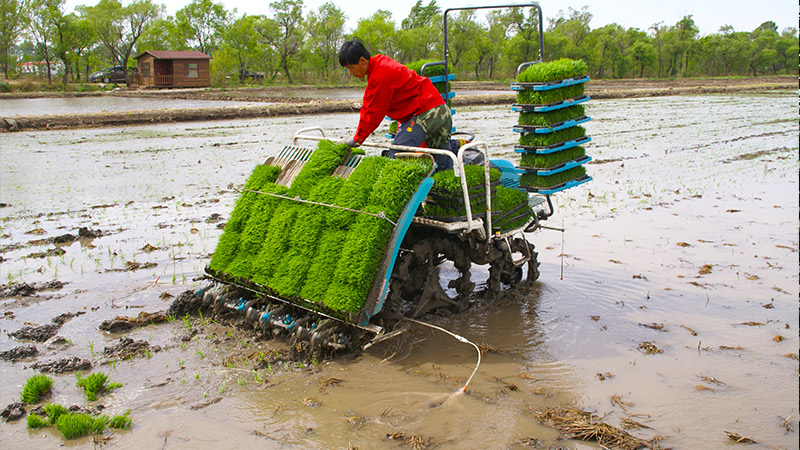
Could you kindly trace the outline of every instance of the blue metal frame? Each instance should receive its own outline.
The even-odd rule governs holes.
[[[547,154],[552,153],[588,143],[592,140],[589,136],[585,136],[579,139],[568,141],[549,147],[532,147],[518,146],[513,149],[517,153],[524,153]]]
[[[364,324],[368,323],[369,318],[377,314],[381,311],[389,290],[390,280],[401,244],[417,210],[428,194],[434,182],[433,178],[425,178],[411,199],[405,207],[397,222],[393,235],[389,243],[391,250],[391,257],[384,274],[382,288],[376,303],[375,307],[372,312],[365,311],[365,319]]]
[[[529,89],[537,91],[545,91],[569,86],[584,83],[590,80],[590,78],[587,74],[582,76],[573,78],[568,78],[556,81],[548,82],[519,82],[511,83],[510,89],[514,91],[521,91]]]
[[[590,121],[591,117],[586,116],[579,117],[581,118],[568,120],[556,123],[549,126],[523,125],[516,125],[512,128],[514,132],[525,134],[546,134],[565,129]]]

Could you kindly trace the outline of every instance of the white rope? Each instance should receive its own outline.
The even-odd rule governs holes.
[[[238,192],[249,192],[259,194],[266,195],[289,200],[321,206],[324,206],[372,216],[389,222],[395,227],[397,224],[387,217],[384,212],[376,214],[335,205],[305,200],[299,197],[292,197],[271,193],[248,189],[241,189],[243,190],[233,189]]]
[[[473,346],[476,350],[478,355],[476,367],[474,369],[472,373],[462,388],[455,392],[458,393],[464,393],[467,387],[476,373],[481,362],[481,352],[478,346],[472,342],[463,337],[445,329],[441,327],[406,317],[404,319],[417,324],[426,326],[443,332],[453,337],[461,342],[469,344]]]

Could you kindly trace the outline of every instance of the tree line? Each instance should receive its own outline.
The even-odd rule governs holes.
[[[19,76],[23,61],[45,61],[48,79],[55,63],[64,68],[60,74],[62,84],[84,81],[93,70],[109,65],[135,66],[134,56],[148,50],[198,50],[211,56],[212,84],[219,85],[244,81],[248,77],[257,77],[273,83],[342,83],[344,74],[338,63],[338,48],[345,39],[358,35],[373,53],[383,53],[405,64],[423,59],[442,60],[443,51],[442,11],[434,0],[426,4],[419,0],[398,26],[386,9],[359,19],[354,30],[345,29],[346,15],[333,1],[324,4],[317,9],[305,12],[302,0],[277,0],[269,3],[269,15],[241,15],[212,0],[193,0],[173,16],[164,15],[165,7],[150,0],[101,0],[94,6],[79,5],[73,12],[65,12],[65,0],[0,0],[0,68],[8,79]],[[592,16],[587,6],[577,10],[570,8],[544,20],[544,60],[564,57],[585,60],[593,78],[617,78],[715,76],[751,76],[798,73],[798,36],[796,27],[779,30],[775,23],[768,20],[752,31],[736,31],[728,24],[713,34],[701,36],[691,14],[672,25],[657,22],[645,30],[623,27],[614,23],[593,30],[589,25]],[[518,64],[540,58],[538,15],[531,9],[516,8],[492,10],[482,16],[471,10],[448,15],[448,62],[458,79],[507,80],[514,77]]]

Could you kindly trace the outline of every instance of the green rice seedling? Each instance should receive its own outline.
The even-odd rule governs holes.
[[[579,104],[565,108],[544,112],[520,112],[518,123],[521,125],[531,125],[543,127],[548,127],[554,124],[570,120],[576,119],[585,115],[585,110],[584,105]]]
[[[343,162],[346,156],[350,151],[350,147],[345,144],[336,144],[329,140],[323,140],[318,143],[317,148],[303,167],[294,180],[287,194],[291,197],[300,196],[304,198],[308,195],[315,185],[323,178],[332,175],[333,171]]]
[[[131,410],[127,410],[126,412],[120,415],[116,415],[112,417],[108,422],[108,427],[116,429],[129,429],[132,423],[132,419],[129,416]]]
[[[453,169],[435,173],[432,177],[435,182],[431,189],[432,193],[446,196],[457,197],[462,197],[462,191],[461,178],[455,177]],[[485,183],[485,169],[483,166],[471,165],[465,165],[464,170],[468,187],[483,186]],[[490,182],[495,182],[500,180],[501,174],[499,170],[491,168],[490,171]]]
[[[585,83],[573,85],[549,90],[540,91],[531,89],[522,90],[517,93],[517,103],[522,104],[544,105],[581,96],[585,91]]]
[[[98,394],[111,391],[122,386],[122,383],[109,383],[107,374],[100,372],[92,373],[85,377],[81,377],[81,374],[75,374],[78,380],[76,384],[84,389],[88,400],[92,401],[96,400]]]
[[[33,414],[28,415],[26,420],[27,422],[27,427],[31,429],[37,429],[42,428],[48,425],[48,421],[40,415]]]
[[[260,251],[252,260],[253,267],[252,274],[253,281],[265,285],[269,285],[273,275],[280,263],[282,257],[288,249],[289,245],[288,237],[297,215],[300,209],[298,205],[287,201],[276,209],[269,223],[269,227],[263,239],[264,243]],[[234,275],[244,276],[233,270],[229,272]]]
[[[519,142],[522,146],[539,147],[545,147],[564,142],[581,138],[585,136],[586,132],[584,128],[580,126],[575,126],[551,133],[541,134],[533,134],[535,133],[521,135]]]
[[[251,214],[246,223],[245,227],[240,234],[240,238],[232,261],[223,269],[230,274],[246,278],[252,278],[252,258],[258,254],[263,244],[273,218],[273,213],[286,206],[288,201],[274,196],[259,194],[259,198],[255,201],[253,209],[256,213]],[[281,194],[286,192],[284,187],[270,183],[262,187],[262,192]]]
[[[518,75],[517,81],[522,82],[550,82],[585,75],[588,70],[587,64],[581,60],[574,60],[567,58],[563,58],[553,61],[530,65]]]
[[[53,379],[43,374],[38,374],[30,377],[26,380],[21,396],[21,402],[29,404],[35,404],[45,394],[51,391],[53,383]]]
[[[329,286],[340,255],[342,246],[347,237],[347,231],[338,229],[324,230],[319,240],[319,248],[310,265],[307,274],[306,281],[300,292],[300,296],[307,299],[321,303]]]
[[[334,205],[356,210],[361,210],[368,202],[369,196],[383,169],[389,160],[380,156],[365,157],[344,182],[335,199]],[[357,213],[343,210],[332,209],[326,212],[326,223],[329,228],[345,229],[356,220]]]
[[[576,179],[586,174],[586,169],[582,166],[578,166],[549,176],[541,176],[529,173],[521,175],[520,180],[520,186],[543,188],[552,187],[571,180]]]
[[[520,166],[522,167],[540,169],[547,169],[563,163],[565,163],[586,155],[585,149],[581,146],[577,146],[555,152],[546,154],[538,154],[530,153],[522,154],[520,161]]]
[[[289,250],[283,257],[280,265],[277,269],[270,286],[280,294],[291,297],[299,294],[314,255],[319,247],[319,242],[325,223],[325,216],[329,208],[321,205],[312,205],[306,204],[299,208],[298,215],[294,225],[289,234]],[[345,181],[340,178],[328,177],[317,185],[310,193],[309,200],[331,205]]]
[[[63,406],[59,404],[50,403],[50,404],[45,405],[44,410],[48,417],[49,424],[54,425],[58,419],[61,415],[69,413],[68,409]]]
[[[109,420],[107,416],[103,415],[97,417],[93,417],[88,414],[67,413],[60,415],[58,419],[55,423],[55,427],[59,430],[66,439],[72,439],[87,435],[91,433],[97,434],[102,432],[105,428]]]

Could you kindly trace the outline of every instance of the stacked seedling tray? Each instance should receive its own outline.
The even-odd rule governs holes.
[[[520,227],[530,222],[533,213],[528,202],[527,194],[523,191],[501,185],[501,174],[499,170],[491,168],[490,173],[489,186],[492,202],[492,223],[494,231],[503,232]],[[425,218],[449,223],[467,220],[466,206],[462,190],[460,178],[454,176],[454,171],[450,169],[439,172],[433,175],[434,183],[423,206],[423,214]],[[476,165],[464,165],[467,182],[472,219],[485,218],[487,212],[485,167]]]
[[[591,119],[585,115],[583,103],[590,99],[584,92],[585,83],[589,80],[586,64],[582,61],[560,59],[552,62],[531,65],[518,75],[518,82],[511,84],[511,89],[517,92],[517,102],[512,106],[512,110],[520,113],[519,122],[512,130],[520,134],[519,145],[515,147],[515,152],[522,153],[518,169],[520,173],[520,187],[532,192],[550,194],[582,184],[591,180],[583,165],[592,159],[586,155],[583,145],[591,141],[581,125]]]

